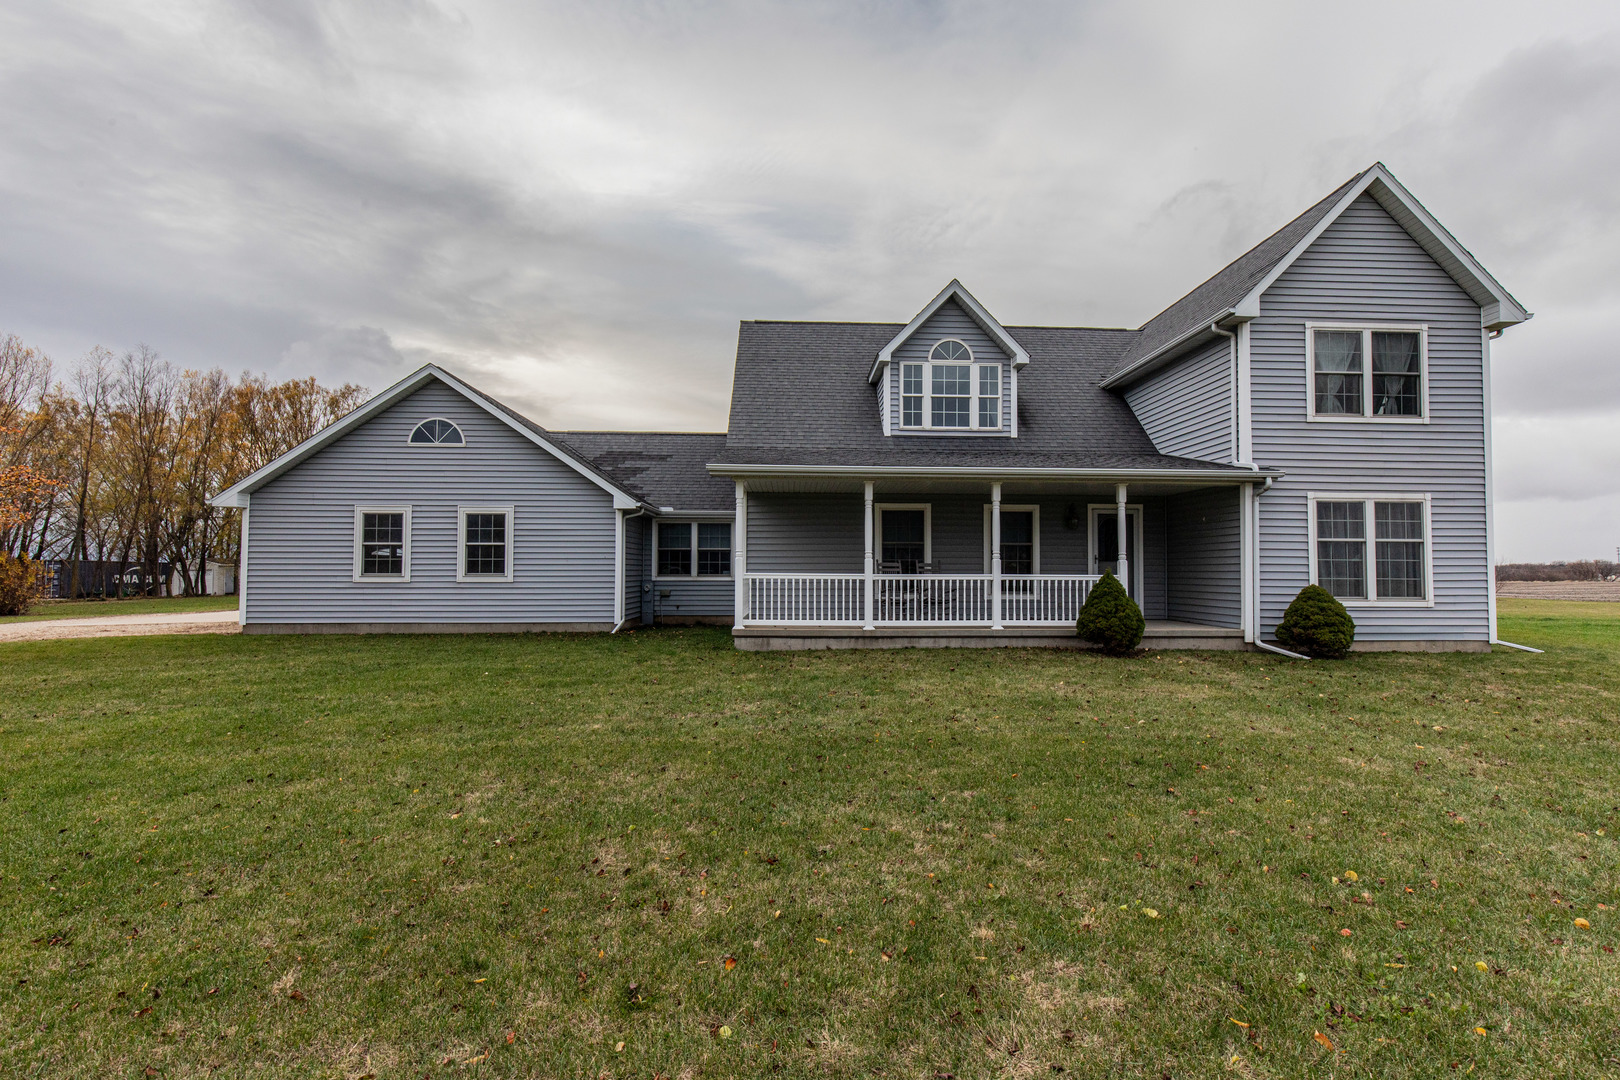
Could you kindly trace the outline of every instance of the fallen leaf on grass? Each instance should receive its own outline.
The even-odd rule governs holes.
[[[1329,1037],[1318,1031],[1313,1034],[1314,1040],[1331,1051],[1336,1048]]]
[[[1476,1035],[1483,1036],[1488,1036],[1488,1030],[1482,1027],[1475,1027],[1473,1030]]]
[[[1348,937],[1352,936],[1352,931],[1348,928],[1344,928],[1339,931],[1341,936]]]
[[[1590,929],[1590,924],[1588,920],[1584,918],[1576,918],[1574,921],[1574,926],[1581,929]]]
[[[307,999],[302,992],[295,989],[290,991],[287,996],[292,1000],[299,1001],[303,1001]]]
[[[719,1037],[726,1040],[732,1036],[732,1029],[728,1026],[721,1026],[718,1030]]]
[[[626,1045],[624,1041],[618,1041],[615,1045],[614,1049],[616,1053],[622,1053]]]
[[[506,1041],[508,1045],[515,1043],[516,1036],[515,1031],[509,1031],[506,1035]]]
[[[817,937],[815,940],[820,943],[825,944],[830,944],[830,941],[828,939]]]
[[[1480,972],[1487,972],[1489,969],[1489,965],[1482,961],[1476,961],[1475,966]]]
[[[1241,1021],[1234,1018],[1229,1017],[1230,1022],[1243,1028],[1248,1028],[1250,1025],[1246,1022]]]
[[[463,1061],[462,1064],[467,1065],[475,1064],[481,1062],[491,1056],[487,1050],[485,1053]]]
[[[1160,913],[1156,910],[1151,908],[1144,908],[1143,913],[1148,917],[1152,919],[1156,919],[1160,917]]]
[[[736,957],[727,955],[724,959],[724,964],[725,970],[729,971],[735,968],[737,964]]]

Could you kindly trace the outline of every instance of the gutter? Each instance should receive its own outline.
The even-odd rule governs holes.
[[[1105,389],[1116,389],[1134,381],[1138,376],[1146,374],[1163,359],[1210,330],[1214,324],[1238,315],[1235,309],[1228,308],[1214,316],[1209,325],[1201,324],[1185,332],[1148,355],[1104,379],[1099,385]]]
[[[622,513],[621,529],[624,523],[636,517],[648,515],[648,510],[642,507],[637,507],[633,513]],[[614,626],[610,632],[610,636],[618,633],[628,620],[628,616],[620,619]],[[619,553],[622,561],[623,552]]]
[[[1195,481],[1229,483],[1245,483],[1264,478],[1268,484],[1286,474],[1278,470],[1244,469],[1080,469],[1021,467],[1008,468],[951,466],[783,465],[713,463],[706,466],[712,476],[762,477],[783,475],[848,477],[863,479],[878,477],[931,478],[993,481],[1015,479],[1044,480],[1095,480],[1113,483],[1139,481]]]

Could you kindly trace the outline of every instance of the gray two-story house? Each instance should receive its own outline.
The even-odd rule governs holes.
[[[1530,314],[1379,164],[1356,176],[1138,329],[1004,325],[955,281],[906,323],[742,322],[727,433],[549,432],[442,369],[429,365],[215,499],[243,510],[241,613],[248,632],[615,630],[661,622],[723,622],[743,649],[929,645],[1075,644],[1074,619],[1100,574],[1116,573],[1145,612],[1149,647],[1264,648],[1288,603],[1306,583],[1320,583],[1350,608],[1362,648],[1485,649],[1495,638],[1491,492],[1490,341]]]

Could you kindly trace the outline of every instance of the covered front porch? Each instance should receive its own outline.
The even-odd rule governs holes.
[[[1243,571],[1245,484],[1205,484],[1179,478],[1120,480],[1017,476],[1007,478],[940,475],[817,476],[791,473],[737,478],[734,638],[742,649],[790,648],[1029,645],[1084,647],[1073,626],[1093,586],[1109,571],[1123,582],[1148,621],[1147,647],[1242,648],[1245,640]]]

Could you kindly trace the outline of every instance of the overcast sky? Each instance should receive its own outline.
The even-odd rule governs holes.
[[[1499,558],[1614,557],[1620,520],[1620,4],[1610,2],[1114,3],[555,3],[448,0],[0,3],[0,325],[67,365],[92,346],[148,343],[177,364],[383,386],[429,358],[456,370],[552,427],[724,428],[737,321],[748,317],[902,321],[957,276],[1004,322],[1136,326],[1365,165],[1381,159],[1537,316],[1495,343]]]

